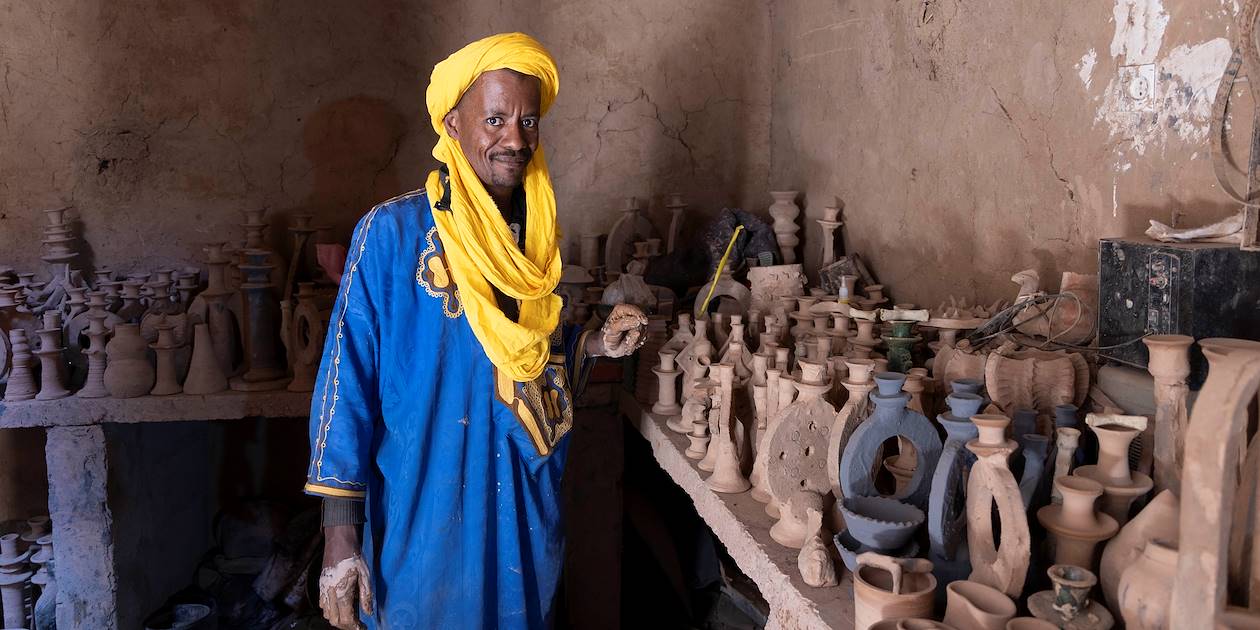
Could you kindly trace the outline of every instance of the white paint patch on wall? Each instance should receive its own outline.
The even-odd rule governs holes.
[[[1161,0],[1117,0],[1113,12],[1113,18],[1116,26],[1110,48],[1112,57],[1124,56],[1123,65],[1154,63],[1160,50],[1165,29],[1169,21],[1169,16],[1164,10]]]
[[[1087,91],[1090,87],[1092,82],[1092,73],[1097,60],[1097,53],[1092,47],[1081,59],[1076,66],[1081,80]]]
[[[1156,95],[1160,97],[1168,126],[1176,129],[1179,137],[1188,142],[1198,142],[1204,140],[1210,131],[1212,110],[1219,82],[1232,54],[1232,46],[1229,40],[1221,37],[1193,46],[1180,45],[1171,50],[1168,55],[1158,66],[1161,92]]]

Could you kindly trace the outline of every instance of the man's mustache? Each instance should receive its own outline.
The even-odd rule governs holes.
[[[490,154],[490,160],[499,160],[501,159],[515,161],[528,162],[532,157],[532,150],[526,148],[516,151],[501,151]]]

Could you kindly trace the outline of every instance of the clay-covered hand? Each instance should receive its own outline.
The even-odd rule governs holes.
[[[329,623],[340,630],[362,630],[366,627],[359,621],[358,607],[367,615],[373,614],[373,600],[369,570],[361,555],[356,552],[348,557],[335,560],[326,557],[325,563],[319,579],[319,603],[325,618]],[[328,555],[328,547],[326,543],[326,556]]]
[[[618,304],[613,309],[599,332],[602,349],[598,354],[614,358],[627,356],[640,348],[646,341],[646,328],[649,320],[639,307],[628,304]]]

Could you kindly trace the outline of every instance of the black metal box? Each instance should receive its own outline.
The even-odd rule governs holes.
[[[1102,356],[1145,369],[1148,360],[1147,349],[1143,343],[1124,343],[1148,333],[1183,334],[1199,339],[1210,337],[1230,337],[1260,340],[1260,252],[1241,251],[1237,244],[1194,244],[1164,243],[1143,239],[1103,239],[1100,243],[1100,281],[1099,344]],[[1206,363],[1196,345],[1192,352],[1191,386],[1197,389],[1206,375]]]

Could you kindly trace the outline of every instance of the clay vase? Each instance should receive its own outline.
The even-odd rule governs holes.
[[[1144,548],[1149,541],[1157,539],[1168,541],[1179,540],[1179,500],[1171,490],[1165,490],[1157,495],[1131,520],[1121,528],[1116,536],[1107,543],[1102,556],[1099,573],[1100,587],[1107,604],[1115,609],[1120,602],[1117,594],[1122,575],[1142,554]]]
[[[1071,565],[1091,570],[1095,566],[1094,559],[1097,544],[1114,536],[1118,529],[1118,524],[1111,516],[1094,512],[1094,502],[1103,492],[1102,485],[1091,479],[1071,475],[1054,480],[1064,501],[1061,505],[1053,504],[1041,508],[1036,516],[1048,533],[1054,547],[1054,563],[1060,565]]]
[[[770,194],[774,201],[767,211],[773,218],[773,230],[780,249],[783,263],[790,265],[796,262],[795,247],[801,242],[797,235],[800,228],[795,222],[801,211],[794,201],[798,195],[798,191],[771,191]]]
[[[1154,485],[1152,479],[1145,474],[1130,471],[1129,462],[1130,445],[1141,432],[1131,427],[1111,424],[1092,427],[1099,444],[1098,464],[1078,467],[1073,475],[1090,478],[1102,484],[1105,494],[1100,508],[1122,525],[1127,522],[1130,509],[1134,501],[1146,495]]]
[[[105,387],[113,398],[131,398],[147,395],[155,383],[155,369],[147,357],[148,346],[141,335],[139,324],[129,323],[115,324],[113,337],[106,346],[107,364],[104,376]]]
[[[956,392],[946,399],[951,411],[937,416],[938,423],[945,429],[947,437],[933,475],[928,505],[928,530],[931,547],[931,559],[936,567],[938,580],[942,579],[941,571],[947,564],[958,565],[956,575],[966,576],[970,571],[969,558],[956,552],[966,537],[965,489],[967,474],[976,460],[975,454],[965,448],[965,444],[979,435],[976,425],[969,418],[978,412],[984,401],[979,395]]]
[[[858,569],[853,575],[853,586],[855,602],[855,630],[867,630],[877,622],[890,619],[931,617],[933,610],[933,595],[936,585],[936,579],[931,573],[931,562],[921,559],[897,559],[871,552],[858,555]]]
[[[1049,438],[1043,435],[1035,433],[1028,433],[1017,436],[1017,441],[1020,445],[1020,453],[1024,463],[1022,474],[1019,482],[1020,492],[1026,509],[1032,508],[1034,501],[1044,501],[1044,493],[1041,498],[1037,497],[1045,487],[1043,483],[1046,471],[1046,467],[1050,444]]]
[[[1142,555],[1124,571],[1118,586],[1118,608],[1127,628],[1131,630],[1164,630],[1168,628],[1168,613],[1178,556],[1175,544],[1159,540],[1151,540],[1145,545]]]
[[[208,324],[195,324],[194,329],[194,349],[187,377],[182,388],[185,394],[203,395],[215,393],[227,390],[228,382],[218,360]]]
[[[953,627],[981,630],[1003,630],[1009,620],[1013,618],[1017,611],[1014,602],[1004,593],[986,585],[965,580],[959,580],[946,585],[947,601],[944,623]]]

